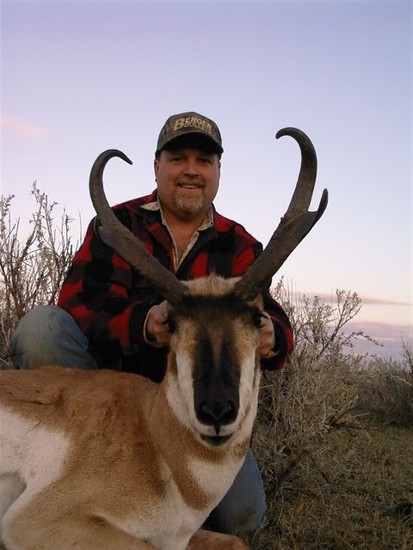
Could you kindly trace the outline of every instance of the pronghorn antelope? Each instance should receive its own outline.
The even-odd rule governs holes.
[[[9,370],[0,372],[1,430],[0,510],[3,543],[8,550],[102,550],[156,549],[163,550],[247,548],[237,537],[212,533],[200,529],[210,512],[224,497],[242,464],[249,444],[257,407],[260,376],[260,360],[257,352],[260,320],[263,313],[260,292],[321,216],[327,204],[327,191],[324,190],[317,212],[308,211],[315,183],[316,155],[310,139],[298,129],[285,128],[277,136],[291,135],[300,145],[302,161],[297,185],[289,207],[264,251],[242,278],[226,279],[216,276],[184,282],[165,269],[115,217],[104,196],[102,180],[105,165],[114,155],[131,162],[121,151],[109,150],[99,156],[92,168],[90,182],[92,200],[102,225],[102,238],[137,269],[169,302],[169,320],[172,333],[166,374],[160,385],[138,375],[104,370],[88,371],[52,366],[27,371]]]

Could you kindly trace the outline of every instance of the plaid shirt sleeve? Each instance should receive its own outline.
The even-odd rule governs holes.
[[[72,263],[60,292],[57,305],[70,313],[74,318],[93,346],[102,354],[132,356],[145,347],[142,328],[148,311],[158,300],[155,291],[133,270],[129,264],[102,241],[97,230],[97,221],[95,217],[89,225],[83,243],[75,255]],[[121,207],[114,209],[118,217],[132,232],[136,233],[135,223],[132,219],[129,203],[125,209]],[[145,231],[140,231],[139,237],[145,242],[150,252],[153,252],[151,242],[144,239]]]
[[[75,255],[59,296],[58,305],[70,313],[91,342],[92,347],[97,348],[100,355],[135,357],[135,364],[151,363],[156,364],[153,355],[165,357],[165,350],[155,350],[144,341],[143,326],[149,309],[163,299],[131,266],[101,240],[96,229],[96,218],[89,225],[83,243]],[[227,277],[242,275],[261,252],[262,246],[239,225],[215,213],[214,227],[201,232],[197,242],[175,274],[181,279],[192,279],[214,272]],[[145,212],[139,216],[139,199],[113,208],[122,223],[143,241],[148,251],[170,270],[175,270],[172,261],[172,242],[166,229],[161,223],[159,213]],[[278,303],[274,301],[268,289],[264,293],[265,308],[273,320],[277,342],[274,357],[261,362],[264,368],[273,369],[282,368],[293,344],[292,330],[286,314]]]

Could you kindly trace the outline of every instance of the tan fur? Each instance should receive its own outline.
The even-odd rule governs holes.
[[[212,532],[200,529],[193,535],[187,548],[187,550],[248,550],[248,546],[242,542],[240,538],[235,536]]]
[[[212,447],[202,441],[201,434],[213,436],[214,428],[199,423],[194,414],[191,381],[187,371],[190,366],[190,343],[197,333],[191,323],[184,323],[184,339],[174,335],[170,353],[167,374],[160,386],[138,375],[103,370],[87,371],[50,366],[24,371],[7,370],[0,373],[1,456],[0,487],[8,489],[0,497],[0,508],[5,512],[2,520],[3,542],[8,550],[64,550],[76,547],[83,550],[156,548],[162,550],[184,550],[191,539],[189,549],[216,548],[246,548],[238,537],[197,532],[211,511],[227,492],[244,460],[256,412],[260,370],[256,350],[258,342],[257,331],[253,335],[241,327],[235,343],[241,367],[239,415],[232,424],[223,427],[223,432],[231,438],[222,446]],[[193,282],[197,292],[213,292],[210,288],[205,289],[198,280]],[[222,280],[223,294],[227,291],[228,282]]]

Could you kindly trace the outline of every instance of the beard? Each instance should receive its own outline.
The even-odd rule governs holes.
[[[196,195],[191,191],[187,191],[181,188],[174,193],[173,198],[174,205],[177,211],[181,212],[184,216],[193,216],[198,214],[204,211],[205,205],[205,199],[204,195],[200,193]]]

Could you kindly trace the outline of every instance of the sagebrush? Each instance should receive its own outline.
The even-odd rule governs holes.
[[[304,510],[296,508],[301,490],[322,500],[333,477],[338,483],[350,475],[351,465],[350,454],[345,461],[346,474],[338,465],[333,476],[329,463],[342,433],[347,434],[351,441],[367,441],[360,436],[373,426],[397,426],[399,430],[413,427],[413,371],[411,346],[403,342],[400,362],[388,361],[356,352],[358,339],[374,340],[362,332],[347,331],[347,325],[363,307],[357,292],[337,290],[328,303],[319,296],[309,297],[291,291],[281,278],[273,289],[273,295],[284,307],[292,322],[296,344],[285,371],[263,373],[258,416],[252,443],[263,474],[269,503],[268,523],[263,532],[249,541],[256,549],[285,548],[362,548],[358,541],[346,545],[338,524],[327,545],[317,529],[310,534],[312,538],[319,536],[319,547],[316,540],[297,543],[287,541],[298,540]],[[31,218],[29,235],[23,238],[19,235],[20,221],[12,216],[13,195],[0,199],[0,367],[12,367],[9,351],[10,338],[19,319],[37,304],[54,304],[79,239],[74,242],[71,233],[71,219],[64,210],[56,222],[54,218],[57,206],[33,183],[34,212]],[[410,524],[400,529],[400,535],[394,535],[399,542],[394,547],[383,542],[385,537],[393,537],[387,531],[373,548],[404,548],[404,539],[410,544],[409,534]],[[407,487],[405,501],[409,503],[410,493]],[[343,462],[343,456],[336,456],[338,463]],[[292,534],[296,523],[296,537]]]

